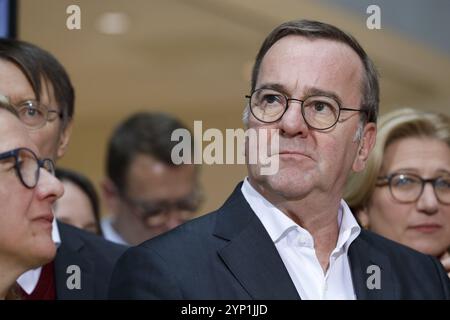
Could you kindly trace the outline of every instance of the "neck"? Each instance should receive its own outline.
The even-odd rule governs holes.
[[[26,270],[18,265],[11,262],[9,258],[0,257],[0,300],[4,300],[6,297],[10,289],[14,284],[19,276],[26,271]]]
[[[252,186],[271,203],[301,227],[307,230],[313,236],[316,255],[324,271],[327,270],[331,253],[336,247],[339,233],[338,214],[341,196],[332,197],[333,193],[311,193],[304,197],[297,199],[287,199],[281,195],[275,193],[263,188],[258,184],[249,179]]]

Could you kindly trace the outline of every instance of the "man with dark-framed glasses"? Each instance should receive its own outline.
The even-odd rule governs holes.
[[[102,230],[105,238],[111,241],[127,245],[137,245],[177,226],[193,218],[197,211],[202,200],[202,195],[198,175],[199,168],[192,164],[175,165],[172,161],[171,155],[172,149],[177,142],[170,139],[174,130],[186,128],[180,121],[170,115],[162,113],[141,112],[132,115],[119,124],[112,134],[109,143],[106,163],[107,175],[102,186],[104,198],[111,215],[102,221]]]
[[[379,97],[378,79],[373,63],[359,44],[352,36],[331,25],[317,21],[297,20],[284,23],[273,30],[263,42],[254,64],[249,99],[244,114],[244,122],[248,128],[265,133],[269,140],[279,139],[278,150],[268,156],[279,158],[279,171],[271,175],[261,174],[262,162],[248,165],[248,177],[239,185],[221,208],[159,237],[127,251],[119,260],[114,271],[110,293],[111,298],[199,299],[450,299],[450,285],[443,269],[437,260],[361,229],[342,196],[348,173],[362,171],[375,142]],[[248,143],[247,156],[255,147]]]

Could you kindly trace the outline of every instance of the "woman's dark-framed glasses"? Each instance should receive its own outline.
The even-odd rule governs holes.
[[[27,148],[17,148],[0,154],[0,160],[4,160],[12,158],[14,161],[14,167],[17,175],[19,179],[25,187],[30,189],[35,187],[39,181],[40,173],[40,168],[43,168],[53,175],[55,174],[55,169],[53,161],[50,159],[39,159],[33,151]]]
[[[441,203],[446,205],[450,204],[450,175],[445,175],[430,179],[425,179],[415,174],[409,173],[392,173],[392,174],[378,178],[377,186],[384,186],[388,185],[392,197],[399,202],[404,203],[410,203],[415,202],[419,199],[423,192],[425,187],[425,184],[430,183],[433,187],[436,198]]]

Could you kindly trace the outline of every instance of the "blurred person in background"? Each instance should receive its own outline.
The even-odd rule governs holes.
[[[56,253],[56,246],[52,239],[52,225],[54,218],[51,205],[63,194],[63,186],[54,176],[54,163],[49,159],[38,158],[39,150],[31,141],[27,131],[18,118],[16,110],[9,106],[4,99],[0,99],[0,200],[2,204],[0,208],[0,299],[19,299],[21,295],[20,289],[15,283],[17,278],[27,270],[38,267],[51,261]]]
[[[65,191],[63,196],[56,202],[55,211],[55,215],[58,220],[93,233],[102,236],[102,233],[100,225],[100,211],[98,195],[93,184],[87,177],[76,171],[63,168],[56,168],[56,177],[63,183]]]
[[[450,271],[450,118],[445,115],[405,108],[388,113],[381,117],[378,127],[377,141],[374,150],[369,158],[366,170],[361,173],[352,175],[348,183],[345,198],[363,226],[374,232],[424,253],[439,258],[448,272]]]
[[[32,44],[18,40],[10,39],[0,39],[0,93],[8,98],[10,103],[17,111],[20,119],[28,131],[31,140],[37,147],[41,156],[55,161],[65,154],[70,137],[73,121],[75,94],[71,81],[65,69],[52,54]],[[118,258],[123,252],[124,248],[85,231],[60,222],[54,219],[52,237],[58,249],[54,260],[41,267],[28,271],[18,278],[18,283],[25,293],[24,298],[32,300],[75,299],[105,299],[113,266]],[[69,278],[74,276],[75,272],[79,273],[80,283],[73,287],[68,285]],[[78,266],[77,272],[73,270],[73,266]]]
[[[175,165],[171,159],[172,149],[178,142],[171,140],[172,131],[187,128],[173,116],[163,113],[141,112],[132,115],[121,123],[115,130],[110,139],[107,154],[106,164],[107,176],[102,186],[105,202],[111,215],[102,221],[102,228],[105,239],[127,245],[136,245],[171,229],[192,218],[198,209],[202,199],[198,174],[199,168],[192,164]]]

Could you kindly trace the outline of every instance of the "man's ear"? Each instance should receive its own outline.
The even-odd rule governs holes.
[[[58,159],[60,158],[66,153],[68,145],[72,131],[73,125],[73,121],[71,120],[62,131],[60,135],[59,143],[57,151],[57,155],[56,155]]]
[[[375,145],[376,139],[376,135],[377,131],[375,123],[369,122],[364,127],[362,137],[361,137],[358,149],[352,168],[354,172],[359,172],[363,170],[369,157],[371,151]]]
[[[111,214],[115,214],[120,211],[120,202],[121,204],[119,193],[113,181],[109,178],[105,178],[100,184],[101,192],[106,205]]]
[[[356,215],[357,219],[361,225],[364,229],[370,229],[370,217],[367,209],[365,208],[363,208],[356,211]]]

